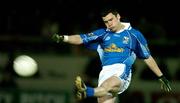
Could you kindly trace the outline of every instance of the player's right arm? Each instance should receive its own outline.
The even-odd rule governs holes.
[[[53,34],[52,38],[55,42],[59,43],[60,42],[66,42],[72,44],[78,45],[83,44],[89,44],[89,42],[95,41],[103,38],[103,35],[106,34],[106,29],[102,29],[104,28],[100,29],[99,29],[89,33],[80,34],[68,35],[62,35],[56,34],[58,33]]]
[[[56,34],[53,34],[52,38],[55,42],[59,43],[60,42],[65,42],[76,45],[79,45],[83,43],[83,41],[79,34],[71,35],[61,35],[54,33]]]

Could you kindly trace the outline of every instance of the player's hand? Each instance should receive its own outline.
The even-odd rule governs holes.
[[[166,78],[165,76],[161,76],[160,78],[159,76],[159,80],[161,84],[161,89],[165,90],[166,92],[170,92],[172,90],[169,82]]]
[[[56,42],[57,43],[62,42],[64,40],[64,36],[63,35],[59,35],[56,33],[52,35],[52,40]]]

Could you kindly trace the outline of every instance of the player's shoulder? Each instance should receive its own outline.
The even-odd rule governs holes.
[[[131,33],[132,34],[136,35],[143,34],[139,31],[141,30],[139,30],[136,28],[135,28],[132,26],[131,25],[129,22],[124,23],[124,22],[121,24],[125,25],[125,30]]]
[[[122,23],[125,27],[123,28],[126,30],[138,31],[140,30],[138,30],[132,26],[130,22],[121,22],[121,25]]]
[[[129,35],[130,33],[132,37],[138,38],[143,36],[143,35],[140,30],[139,30],[136,28],[132,26],[131,26],[130,22],[122,22],[122,23],[125,27],[125,29],[128,33],[129,31]]]

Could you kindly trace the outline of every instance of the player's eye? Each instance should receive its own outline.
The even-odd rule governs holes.
[[[109,20],[109,21],[113,21],[113,18],[112,18],[110,19]]]

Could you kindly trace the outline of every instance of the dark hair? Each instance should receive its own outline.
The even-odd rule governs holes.
[[[102,11],[100,13],[101,17],[104,17],[110,13],[113,13],[111,14],[116,15],[120,13],[116,10],[118,9],[112,8],[107,7],[100,10]]]

